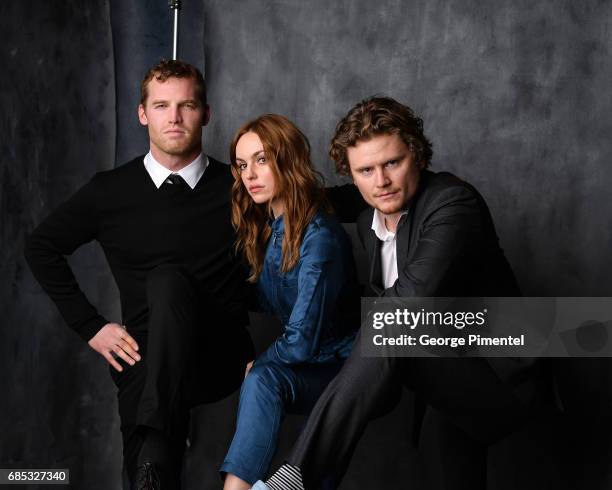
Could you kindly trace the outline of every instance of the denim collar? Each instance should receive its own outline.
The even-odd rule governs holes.
[[[284,232],[284,221],[283,219],[284,215],[280,215],[278,218],[274,219],[275,218],[270,218],[268,219],[268,223],[271,228],[272,232],[275,234],[283,234]]]

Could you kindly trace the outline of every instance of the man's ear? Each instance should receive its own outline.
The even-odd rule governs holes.
[[[422,158],[420,161],[416,162],[417,168],[420,170],[418,171],[422,171],[425,169],[426,165],[424,160]],[[414,157],[414,153],[412,153],[414,159],[415,158],[416,161],[416,158]]]
[[[206,126],[209,123],[211,114],[211,110],[209,105],[207,103],[203,109],[203,113],[202,126]]]
[[[146,126],[148,125],[148,119],[147,119],[144,107],[141,103],[138,107],[138,115],[141,125]]]

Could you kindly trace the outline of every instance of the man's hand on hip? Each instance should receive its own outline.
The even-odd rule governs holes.
[[[123,368],[112,355],[112,352],[132,366],[141,359],[140,355],[136,352],[139,348],[137,343],[129,334],[124,327],[116,323],[108,323],[99,330],[94,337],[87,342],[92,348],[103,356],[117,371],[121,372]]]

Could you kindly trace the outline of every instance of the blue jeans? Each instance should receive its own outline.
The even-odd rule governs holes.
[[[254,365],[242,385],[235,434],[223,464],[219,470],[223,473],[230,473],[251,484],[265,477],[269,469],[277,444],[280,426],[285,413],[308,414],[325,388],[339,371],[343,363],[339,360],[327,363],[308,363],[292,366],[268,362]]]

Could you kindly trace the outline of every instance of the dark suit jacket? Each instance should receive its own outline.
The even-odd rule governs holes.
[[[416,194],[409,206],[408,212],[399,220],[396,237],[398,278],[392,287],[383,289],[380,250],[381,244],[371,227],[374,209],[370,208],[360,214],[357,223],[359,237],[369,258],[369,289],[365,296],[400,297],[504,297],[520,296],[520,291],[513,273],[500,245],[489,210],[483,198],[474,187],[451,174],[446,172],[435,173],[426,170],[421,173],[421,180]],[[498,358],[487,358],[487,362],[501,379],[516,387],[531,379],[537,366],[536,360],[528,358]]]
[[[489,210],[483,198],[473,186],[446,172],[434,173],[426,170],[421,173],[421,180],[416,194],[409,206],[407,214],[400,219],[397,230],[397,254],[398,278],[393,286],[385,290],[382,283],[380,251],[381,244],[371,227],[374,209],[370,207],[358,217],[358,234],[370,260],[369,284],[371,296],[428,297],[519,296],[520,292],[514,276],[500,246]]]

